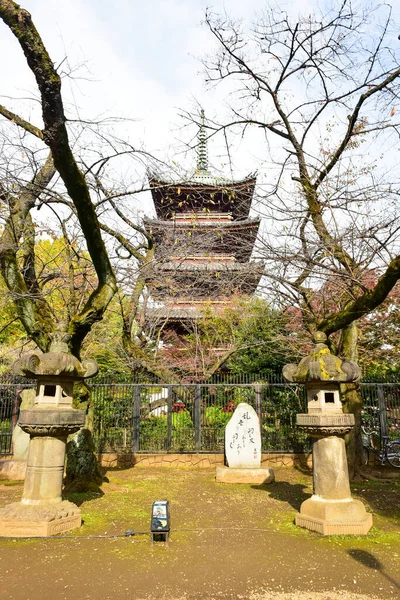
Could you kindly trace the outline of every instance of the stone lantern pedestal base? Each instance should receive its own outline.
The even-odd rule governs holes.
[[[63,499],[61,495],[67,436],[79,430],[85,422],[85,412],[70,408],[37,407],[31,410],[21,411],[19,421],[21,429],[30,434],[30,441],[23,495],[21,502],[8,505],[0,510],[0,536],[20,537],[41,536],[51,536],[66,532],[81,526],[81,510],[74,504]]]
[[[8,505],[1,511],[0,526],[0,536],[19,537],[31,537],[52,536],[60,534],[81,526],[81,510],[74,504],[68,501],[63,501],[57,504],[39,505],[27,505],[20,503],[15,503]]]
[[[319,533],[323,535],[366,535],[372,526],[372,515],[366,512],[364,505],[359,501],[351,498],[343,500],[327,500],[317,496],[313,496],[302,503],[300,511],[295,518],[296,525]]]
[[[345,443],[343,436],[350,431],[354,425],[354,414],[297,414],[297,425],[312,436],[313,454],[313,496],[302,503],[300,510],[295,519],[296,525],[312,530],[324,535],[366,535],[372,526],[372,515],[366,512],[365,508],[361,501],[352,499],[349,481]]]

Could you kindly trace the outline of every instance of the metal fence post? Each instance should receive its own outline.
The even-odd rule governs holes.
[[[137,453],[140,449],[140,416],[141,394],[141,385],[136,385],[134,389],[133,415],[132,443],[132,451]]]
[[[167,401],[167,408],[168,406],[167,415],[167,452],[170,452],[172,447],[172,414],[173,410],[172,393],[172,386],[168,384],[167,388],[168,392]]]
[[[379,411],[380,431],[381,437],[388,435],[388,426],[386,406],[386,402],[384,396],[383,386],[378,384],[377,389],[378,401]]]
[[[17,386],[15,391],[15,395],[14,406],[12,416],[12,432],[16,426],[18,422],[19,415],[20,399],[20,394],[22,390],[21,390],[19,386]]]
[[[254,384],[255,394],[255,399],[256,411],[259,419],[260,425],[260,430],[262,426],[262,418],[261,399],[261,395],[262,397],[261,390],[261,385],[259,384]]]
[[[201,451],[201,386],[196,384],[195,389],[195,408],[194,413],[195,435],[195,449],[197,453]]]

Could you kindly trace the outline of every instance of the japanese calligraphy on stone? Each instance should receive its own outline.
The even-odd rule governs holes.
[[[259,419],[254,409],[248,403],[240,403],[237,407],[225,430],[225,452],[228,466],[234,468],[259,468],[261,463],[261,440]]]

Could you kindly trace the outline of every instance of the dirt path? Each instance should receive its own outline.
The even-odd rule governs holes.
[[[80,502],[86,524],[72,538],[37,540],[0,540],[0,600],[41,600],[49,598],[56,600],[110,599],[161,600],[270,600],[364,600],[368,598],[384,599],[400,597],[400,539],[397,507],[400,488],[397,481],[383,488],[374,483],[364,485],[356,491],[373,512],[377,527],[368,538],[342,537],[324,538],[293,526],[293,516],[301,502],[310,492],[310,477],[290,470],[278,471],[276,483],[269,486],[248,486],[215,484],[212,470],[136,469],[110,473],[110,483],[104,485],[105,495],[75,495],[72,500]],[[151,502],[158,498],[168,498],[171,504],[172,522],[171,542],[168,548],[161,543],[150,545],[148,534],[127,538],[85,539],[83,535],[121,534],[127,529],[148,532]],[[20,498],[21,486],[0,487],[0,503]],[[378,508],[383,496],[387,507]]]

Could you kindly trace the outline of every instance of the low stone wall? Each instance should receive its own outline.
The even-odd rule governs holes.
[[[99,464],[105,468],[129,468],[133,466],[144,467],[188,467],[207,468],[225,464],[223,454],[151,454],[129,453],[105,453],[98,455]],[[262,466],[275,468],[300,466],[307,467],[311,467],[312,461],[311,454],[262,454]]]
[[[98,455],[99,464],[106,469],[111,468],[130,468],[134,466],[141,467],[176,467],[209,468],[224,464],[224,454],[151,454],[129,453],[105,453]],[[312,459],[311,454],[262,454],[262,466],[274,468],[287,467],[312,467]],[[26,468],[26,461],[17,461],[10,456],[0,458],[0,479],[20,480],[24,480]]]

